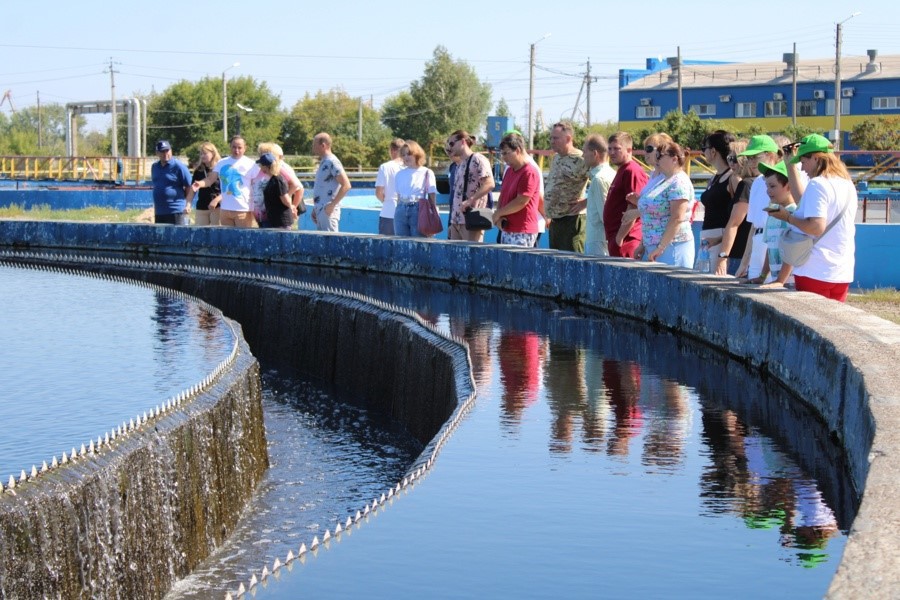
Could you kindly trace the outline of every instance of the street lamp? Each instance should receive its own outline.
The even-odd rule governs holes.
[[[861,14],[859,11],[853,13],[847,18],[836,24],[836,48],[835,71],[835,83],[834,102],[835,106],[834,115],[834,146],[835,150],[839,150],[841,140],[840,119],[842,99],[841,84],[841,68],[840,64],[841,60],[842,25],[851,19]]]
[[[226,72],[232,68],[240,67],[240,62],[236,62],[222,71],[223,107],[223,137],[225,142],[228,143],[227,122],[227,93]]]
[[[535,58],[535,46],[541,41],[550,37],[551,33],[547,33],[541,38],[534,42],[530,46],[530,76],[529,93],[528,116],[528,148],[529,150],[533,149],[533,141],[534,137],[533,130],[533,115],[534,93],[534,80]]]
[[[236,135],[241,135],[241,112],[238,112],[236,116]],[[253,112],[253,110],[251,107],[245,106],[238,102],[236,102],[236,105],[239,109],[248,113]]]

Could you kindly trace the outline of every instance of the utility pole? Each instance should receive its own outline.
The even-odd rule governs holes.
[[[42,117],[40,99],[39,90],[37,93],[37,102],[38,124],[38,148],[42,148]]]
[[[797,77],[798,73],[797,60],[797,54],[796,41],[793,45],[792,66],[792,124],[796,126],[797,120]]]
[[[534,81],[535,59],[535,46],[541,41],[549,37],[552,34],[548,33],[541,38],[530,45],[530,69],[529,92],[528,115],[528,150],[533,150],[534,134],[534,128],[533,124],[534,114]]]
[[[589,127],[591,126],[591,82],[592,84],[590,59],[588,57],[587,65],[586,80],[585,78],[586,88],[586,97],[587,101],[586,118],[586,126]]]
[[[841,60],[842,24],[862,13],[856,11],[843,21],[836,23],[836,55],[835,64],[834,119],[834,138],[833,142],[835,150],[839,150],[841,141],[840,119],[842,99],[841,86]]]
[[[117,113],[115,89],[115,81],[114,77],[115,73],[113,60],[111,56],[109,64],[109,70],[111,85],[111,103],[112,125],[112,141],[111,139],[112,154],[115,158],[118,156],[117,120]]]
[[[679,114],[684,114],[683,105],[682,64],[680,45],[677,48],[677,66],[678,70],[677,89],[677,94],[678,110]]]

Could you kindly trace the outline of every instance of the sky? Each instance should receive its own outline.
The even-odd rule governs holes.
[[[376,108],[420,78],[437,45],[444,45],[455,59],[465,60],[492,89],[494,103],[504,98],[520,130],[527,128],[530,44],[535,44],[535,107],[548,125],[564,117],[584,121],[587,109],[585,92],[578,99],[589,60],[591,67],[591,122],[617,120],[618,69],[643,69],[647,58],[675,56],[680,45],[683,60],[777,61],[796,44],[801,60],[834,57],[836,25],[856,12],[861,13],[843,24],[842,56],[864,56],[870,47],[882,55],[900,55],[900,3],[883,0],[828,0],[801,2],[725,3],[647,0],[637,3],[573,0],[563,3],[548,2],[490,3],[468,0],[403,4],[353,0],[338,2],[282,2],[276,6],[233,0],[187,3],[129,3],[83,0],[58,8],[50,1],[40,13],[28,2],[3,2],[4,35],[0,39],[0,94],[9,90],[16,108],[45,104],[110,99],[110,63],[113,67],[117,98],[162,91],[179,80],[198,81],[204,77],[249,76],[266,83],[288,109],[306,94],[337,87],[373,103]],[[109,115],[89,118],[89,128],[104,129],[110,125]],[[3,102],[0,112],[10,114],[10,105]]]

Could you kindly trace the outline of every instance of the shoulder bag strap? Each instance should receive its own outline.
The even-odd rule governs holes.
[[[464,182],[462,194],[461,202],[467,200],[467,193],[468,179],[471,160],[474,158],[474,152],[467,160],[464,175]]]
[[[813,244],[817,243],[821,239],[839,222],[848,210],[850,205],[853,201],[851,196],[846,203],[843,209],[828,225],[821,235],[814,238]],[[833,183],[834,182],[829,181],[837,199],[837,190]]]

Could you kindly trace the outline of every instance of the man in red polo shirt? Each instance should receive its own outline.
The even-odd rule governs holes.
[[[642,240],[641,222],[638,218],[620,246],[615,242],[625,211],[633,207],[626,199],[629,193],[640,194],[648,179],[648,175],[632,157],[633,145],[632,137],[626,132],[618,132],[609,137],[608,144],[609,161],[618,168],[615,177],[609,189],[603,215],[604,224],[610,257],[633,257]]]

